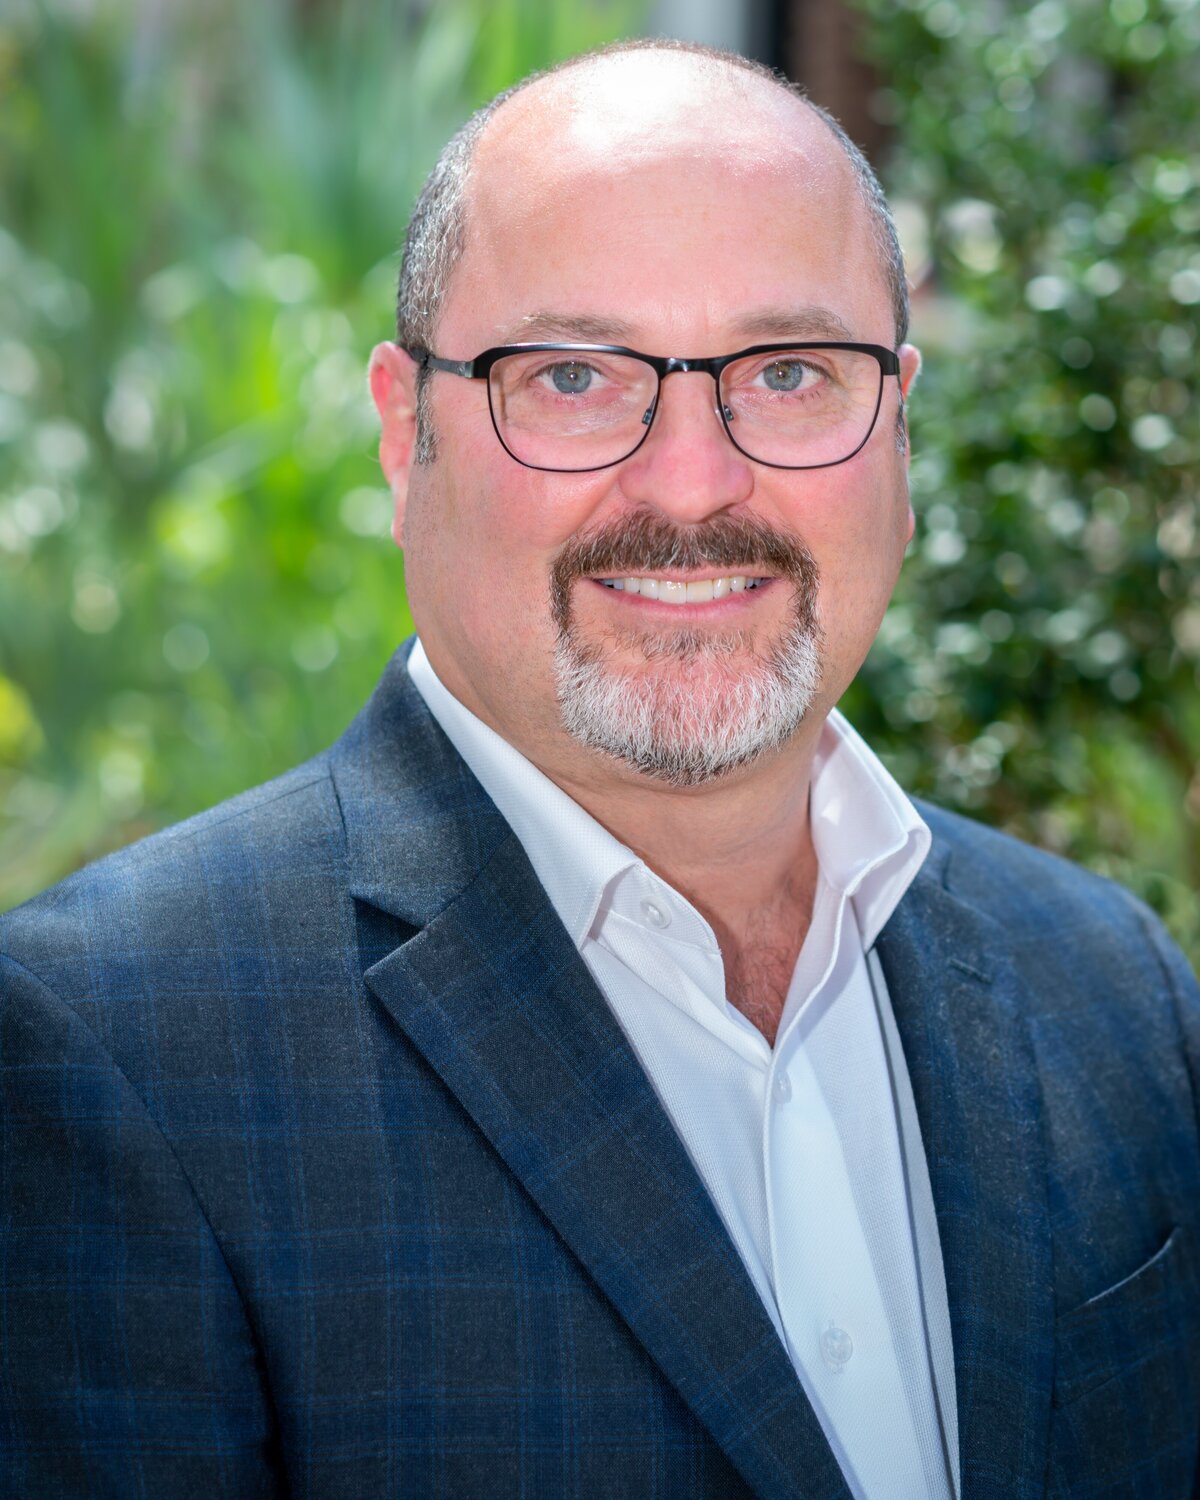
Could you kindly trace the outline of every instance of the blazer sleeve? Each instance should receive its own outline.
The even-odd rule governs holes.
[[[22,966],[0,955],[0,1453],[0,1495],[17,1497],[234,1497],[283,1495],[273,1414],[252,1329],[218,1244],[174,1152],[136,1092],[83,1019]]]
[[[1178,1015],[1198,1131],[1200,1136],[1200,986],[1184,955],[1170,938],[1162,924],[1148,909],[1143,909],[1143,921],[1159,960]],[[1193,1500],[1200,1500],[1200,1455],[1198,1455],[1192,1490]]]
[[[1162,968],[1178,1017],[1197,1121],[1197,1132],[1200,1137],[1200,985],[1185,956],[1172,940],[1159,920],[1148,908],[1142,908],[1143,921]]]

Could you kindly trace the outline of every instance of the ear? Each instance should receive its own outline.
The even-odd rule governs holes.
[[[906,410],[910,392],[914,386],[922,365],[922,357],[918,348],[908,343],[901,345],[898,354],[900,365],[900,384],[902,396],[901,418],[903,437],[903,456],[906,469],[910,458],[907,415]],[[906,544],[911,541],[915,531],[915,516],[910,502],[908,509]]]
[[[907,401],[911,389],[914,385],[922,365],[922,357],[920,351],[915,346],[906,343],[901,346],[898,352],[900,364],[900,381],[902,393]]]
[[[393,494],[395,505],[392,533],[398,545],[402,544],[403,523],[416,438],[416,377],[418,366],[409,354],[395,343],[385,342],[377,345],[371,353],[368,373],[371,393],[381,421],[380,462],[384,476]]]
[[[897,351],[900,365],[899,382],[900,380],[901,402],[899,415],[900,433],[902,437],[902,450],[907,464],[909,456],[909,448],[907,410],[907,402],[921,368],[922,358],[920,352],[915,346],[905,343]]]

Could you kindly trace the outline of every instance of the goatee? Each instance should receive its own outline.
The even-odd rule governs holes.
[[[570,541],[558,552],[551,569],[551,609],[558,631],[555,652],[556,689],[564,726],[583,745],[619,759],[642,774],[676,787],[699,786],[781,747],[801,725],[821,684],[817,564],[803,543],[757,519],[718,517],[700,526],[679,527],[655,512],[645,511],[621,522]],[[717,567],[727,574],[781,578],[792,585],[791,620],[780,638],[767,648],[754,648],[749,630],[626,630],[594,642],[582,639],[571,609],[572,586],[581,578],[641,576],[650,572],[693,571]],[[612,651],[622,648],[640,655],[648,670],[618,670],[607,663]]]

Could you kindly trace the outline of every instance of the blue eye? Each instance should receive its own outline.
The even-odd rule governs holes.
[[[786,392],[797,390],[804,382],[808,369],[802,362],[794,360],[779,360],[767,365],[763,371],[764,382],[769,389]]]
[[[576,362],[565,362],[552,366],[550,373],[556,390],[564,394],[579,394],[587,391],[592,381],[593,371],[589,366]]]

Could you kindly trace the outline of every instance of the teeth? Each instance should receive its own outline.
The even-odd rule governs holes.
[[[728,595],[760,587],[765,580],[743,575],[732,575],[718,578],[693,581],[631,577],[602,579],[602,583],[613,590],[626,592],[672,604],[708,602],[722,599]]]

